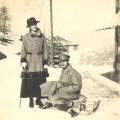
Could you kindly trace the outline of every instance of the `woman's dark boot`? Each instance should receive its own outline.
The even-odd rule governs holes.
[[[35,107],[34,106],[33,97],[30,97],[29,106],[31,108]]]
[[[39,97],[37,97],[36,101],[36,105],[40,106],[39,107],[39,108],[43,107],[43,103],[41,101]]]

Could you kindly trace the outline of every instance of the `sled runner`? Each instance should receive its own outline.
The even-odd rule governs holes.
[[[86,115],[90,115],[96,112],[98,109],[101,101],[100,100],[96,101],[91,101],[87,100],[87,97],[83,95],[80,95],[80,98],[77,100],[73,100],[72,103],[73,106],[71,107],[79,113],[79,115],[84,115],[82,116]]]

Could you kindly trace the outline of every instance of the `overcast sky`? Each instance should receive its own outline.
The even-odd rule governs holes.
[[[108,21],[115,13],[115,0],[53,0],[53,17],[54,31],[54,35],[58,35],[76,43],[79,43],[81,47],[86,47],[91,49],[99,46],[102,47],[106,47],[109,43],[109,45],[114,44],[114,31],[111,30],[107,31],[95,32],[96,29],[98,29]],[[7,5],[9,9],[12,20],[12,27],[13,31],[17,34],[24,34],[26,31],[26,19],[32,16],[34,16],[41,21],[39,25],[38,25],[47,36],[50,36],[50,25],[49,20],[50,22],[49,13],[49,0],[0,0],[2,6],[3,5]]]

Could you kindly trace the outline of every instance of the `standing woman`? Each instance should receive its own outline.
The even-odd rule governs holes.
[[[38,21],[33,17],[32,17],[27,20],[27,27],[29,28],[29,32],[25,35],[23,37],[23,42],[21,52],[21,64],[22,68],[26,71],[27,78],[31,78],[29,79],[27,79],[23,82],[22,83],[20,97],[24,98],[29,97],[29,107],[34,107],[34,104],[33,97],[36,97],[36,105],[39,105],[39,107],[42,107],[43,105],[40,99],[41,99],[41,91],[39,87],[39,85],[45,82],[46,82],[46,76],[44,74],[44,69],[47,65],[48,57],[47,43],[46,38],[45,36],[37,26]]]

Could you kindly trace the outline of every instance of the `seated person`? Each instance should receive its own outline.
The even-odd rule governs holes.
[[[82,79],[80,74],[69,64],[69,60],[70,56],[65,54],[64,53],[62,60],[61,58],[63,65],[62,64],[63,71],[62,69],[60,80],[58,81],[50,81],[41,85],[40,84],[41,92],[41,96],[47,96],[49,101],[49,102],[47,103],[42,107],[43,109],[47,108],[52,107],[52,106],[64,111],[66,111],[70,113],[72,117],[74,117],[78,115],[78,113],[72,109],[72,107],[67,105],[66,103],[69,101],[78,99],[80,95],[80,93],[82,86]]]

